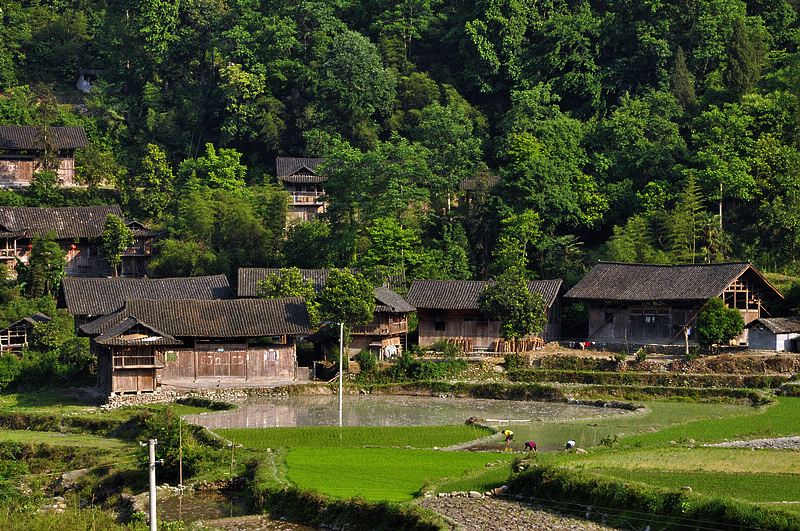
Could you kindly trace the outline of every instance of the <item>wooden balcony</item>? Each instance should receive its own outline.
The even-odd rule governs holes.
[[[133,355],[135,356],[113,356],[113,365],[114,369],[154,368],[159,368],[163,367],[163,363],[157,361],[153,355],[143,355],[139,356]]]
[[[407,321],[396,323],[386,323],[362,325],[355,325],[351,333],[355,335],[389,336],[408,332],[408,325]]]
[[[322,199],[323,194],[320,192],[293,192],[292,195],[293,205],[295,206],[306,205],[321,204],[324,202]]]

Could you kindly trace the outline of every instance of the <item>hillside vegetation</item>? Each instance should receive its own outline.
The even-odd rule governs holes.
[[[160,224],[167,230],[153,266],[157,275],[230,274],[239,266],[360,267],[366,271],[405,269],[409,278],[484,278],[499,274],[508,252],[521,254],[529,276],[576,281],[597,258],[660,263],[749,260],[762,270],[794,274],[798,248],[800,64],[797,5],[787,1],[702,0],[694,4],[648,0],[643,3],[413,0],[333,1],[231,0],[163,2],[11,2],[0,13],[0,125],[84,125],[91,142],[77,153],[77,173],[89,190],[62,195],[43,175],[26,195],[0,193],[0,204],[52,205],[121,202],[129,215]],[[299,222],[285,230],[286,195],[275,181],[275,156],[325,157],[326,223]],[[85,94],[75,89],[80,71],[95,89]]]

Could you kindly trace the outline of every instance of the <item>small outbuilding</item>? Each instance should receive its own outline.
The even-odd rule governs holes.
[[[35,325],[51,321],[50,317],[44,314],[37,312],[37,313],[19,320],[5,328],[0,330],[0,352],[9,351],[19,352],[28,342]]]
[[[759,318],[745,325],[749,332],[749,349],[760,350],[768,350],[794,352],[800,352],[800,316],[778,318]]]
[[[76,185],[74,155],[76,149],[87,147],[88,141],[84,128],[79,126],[61,127],[9,126],[0,126],[0,186],[9,187],[29,187],[35,174],[42,169],[42,157],[48,150],[55,160],[57,176],[60,184],[67,186]]]

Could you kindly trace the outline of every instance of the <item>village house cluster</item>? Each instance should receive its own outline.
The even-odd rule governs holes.
[[[158,279],[146,278],[149,260],[159,233],[134,220],[125,219],[118,205],[60,208],[0,207],[0,258],[12,272],[17,262],[28,263],[34,237],[51,233],[67,258],[58,304],[74,316],[80,334],[91,338],[92,353],[97,357],[98,385],[109,394],[155,392],[164,384],[177,385],[209,378],[257,382],[261,379],[305,380],[314,377],[314,362],[327,357],[338,339],[312,325],[302,298],[266,299],[257,297],[258,283],[281,269],[240,268],[235,294],[225,275]],[[774,351],[800,350],[800,318],[767,316],[763,305],[783,296],[749,263],[666,265],[600,262],[566,294],[561,278],[528,282],[528,291],[542,295],[548,323],[534,341],[519,344],[528,347],[562,339],[561,320],[563,302],[584,302],[590,310],[587,335],[572,342],[578,344],[627,345],[634,344],[687,345],[694,340],[696,317],[708,300],[717,297],[740,311],[747,326],[735,343]],[[448,339],[469,353],[506,352],[511,348],[500,339],[500,322],[487,319],[478,308],[479,295],[492,281],[447,281],[415,279],[408,286],[403,276],[388,278],[383,286],[374,288],[374,316],[371,323],[352,327],[351,353],[369,349],[380,358],[389,358],[408,349],[409,315],[416,311],[419,345],[426,346]],[[277,177],[292,198],[289,219],[312,220],[325,211],[323,187],[325,176],[317,170],[324,159],[280,157],[276,162]],[[45,140],[36,128],[0,127],[0,186],[28,186],[39,167]],[[58,177],[64,185],[75,185],[73,150],[87,145],[83,128],[51,128],[50,143],[56,157]],[[123,252],[119,279],[104,257],[99,242],[108,215],[118,216],[134,233],[135,243]],[[0,350],[20,350],[35,325],[50,319],[38,312],[0,330]],[[324,288],[329,270],[307,269],[300,273],[317,290]],[[300,341],[314,346],[299,355],[297,346]],[[461,188],[468,192],[478,185],[466,181]]]

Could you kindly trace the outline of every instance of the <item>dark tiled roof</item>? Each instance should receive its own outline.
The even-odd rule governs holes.
[[[429,280],[414,280],[405,298],[409,303],[417,308],[447,310],[479,310],[478,297],[480,292],[493,282],[489,281],[451,281]],[[543,298],[547,307],[552,306],[563,283],[561,279],[534,281],[528,282],[528,288],[531,293],[539,293]]]
[[[794,316],[795,317],[773,318],[760,318],[750,322],[744,328],[755,328],[763,326],[775,334],[794,333],[800,333],[800,317]]]
[[[600,262],[577,284],[565,294],[565,298],[604,301],[631,302],[670,301],[703,301],[721,295],[729,285],[746,273],[753,276],[761,285],[764,290],[763,296],[781,298],[780,294],[747,262],[739,262],[712,264],[670,265]]]
[[[483,187],[490,189],[499,183],[499,176],[486,176],[484,177],[470,177],[462,179],[459,184],[459,190],[472,191],[479,189]]]
[[[18,320],[6,327],[0,330],[4,331],[24,322],[33,325],[35,325],[39,323],[50,322],[51,318],[48,316],[39,312],[32,315]]]
[[[174,299],[232,299],[234,296],[225,275],[156,279],[103,278],[63,277],[61,288],[64,302],[70,314],[94,316],[109,314],[123,307],[127,299],[169,300]]]
[[[240,268],[238,271],[238,287],[237,291],[239,297],[257,297],[257,292],[258,282],[264,279],[266,276],[271,274],[280,275],[282,270],[278,268]],[[315,290],[319,291],[324,288],[330,270],[326,269],[299,269],[303,279],[307,281],[311,281]],[[393,290],[405,290],[405,272],[397,275],[385,275],[383,285]],[[353,275],[359,272],[355,269],[349,269]]]
[[[323,158],[302,158],[278,157],[276,160],[276,174],[278,179],[285,182],[304,183],[318,183],[327,181],[326,177],[317,174],[316,169],[318,165],[325,161]]]
[[[105,345],[113,345],[128,346],[137,345],[160,346],[179,345],[182,343],[173,337],[143,323],[134,317],[127,317],[117,325],[108,330],[103,334],[95,338],[95,342]],[[149,329],[153,335],[142,337],[131,336],[125,337],[124,333],[136,325],[140,325],[145,328]]]
[[[0,228],[9,233],[17,233],[23,231],[30,237],[37,235],[43,236],[50,231],[55,231],[58,239],[99,237],[103,234],[107,215],[112,214],[124,219],[120,207],[116,205],[105,205],[101,206],[51,208],[39,207],[8,207],[0,206]]]
[[[278,268],[239,268],[238,273],[238,283],[237,291],[239,297],[256,297],[258,292],[258,282],[262,281],[269,275],[276,275],[280,276],[282,270]],[[318,291],[324,288],[330,270],[324,269],[299,269],[303,279],[307,281],[311,281],[314,289]]]
[[[262,280],[269,275],[280,275],[282,270],[277,268],[239,268],[238,273],[238,297],[257,297],[258,282]],[[404,313],[415,310],[398,294],[386,287],[374,288],[375,297],[378,304],[375,311]],[[315,291],[320,291],[325,287],[330,269],[300,269],[301,277],[307,281],[311,281]],[[397,278],[405,278],[401,275],[392,275],[387,278],[389,282]],[[356,274],[357,270],[351,270],[351,273]]]
[[[81,330],[88,335],[102,335],[112,330],[130,317],[134,317],[140,323],[174,337],[198,337],[221,338],[258,337],[277,335],[302,335],[311,333],[312,329],[304,300],[300,298],[278,299],[182,300],[148,300],[138,299],[128,300],[121,310],[81,326]]]
[[[32,126],[0,126],[0,150],[37,150],[42,149],[40,128]],[[79,126],[70,127],[50,127],[53,137],[53,142],[56,148],[62,150],[86,147],[88,142],[84,128]]]
[[[375,311],[379,312],[398,313],[407,313],[412,312],[416,309],[409,304],[406,300],[395,292],[387,288],[379,287],[374,289],[374,293],[377,303]]]

